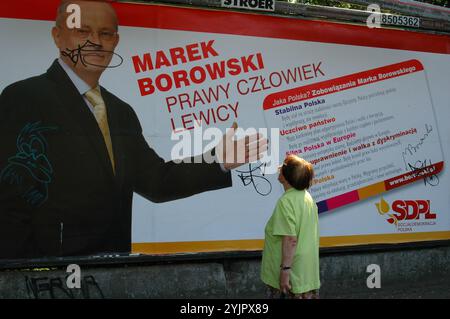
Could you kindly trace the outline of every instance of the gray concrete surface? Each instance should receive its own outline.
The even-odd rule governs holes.
[[[239,259],[234,258],[201,262],[171,262],[170,264],[144,265],[85,266],[81,267],[81,289],[68,289],[66,285],[67,274],[64,269],[36,270],[5,270],[0,272],[0,298],[156,298],[265,298],[265,288],[259,278],[260,258],[249,258]],[[368,253],[341,253],[322,255],[320,263],[322,287],[320,293],[323,298],[450,298],[450,247],[436,247],[432,248],[413,249]],[[366,267],[371,264],[378,264],[381,269],[381,289],[368,289],[366,283],[367,278],[370,274],[366,272]]]

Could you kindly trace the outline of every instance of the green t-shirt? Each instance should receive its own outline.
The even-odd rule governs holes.
[[[296,294],[302,293],[320,288],[319,257],[319,242],[318,211],[317,206],[310,194],[305,190],[301,191],[291,188],[284,193],[277,203],[273,213],[266,226],[265,231],[265,239],[261,270],[261,278],[264,283],[275,288],[279,289],[280,266],[282,262],[282,240],[283,236],[297,236],[298,241],[290,274],[290,279],[292,287],[292,292]]]

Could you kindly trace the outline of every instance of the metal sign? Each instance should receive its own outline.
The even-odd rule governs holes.
[[[221,0],[221,7],[232,8],[245,9],[249,10],[266,11],[275,11],[275,0]]]

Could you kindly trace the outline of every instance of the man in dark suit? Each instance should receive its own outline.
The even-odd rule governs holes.
[[[62,2],[52,34],[56,45],[61,53],[45,74],[14,83],[3,90],[0,100],[0,258],[26,258],[50,256],[85,255],[106,252],[131,252],[132,197],[135,192],[154,202],[162,202],[190,196],[202,192],[231,186],[230,170],[243,164],[225,161],[221,164],[164,162],[148,145],[143,136],[139,120],[131,107],[99,85],[99,79],[110,62],[119,40],[117,19],[113,8],[105,2],[73,0]],[[65,22],[67,17],[66,6],[71,3],[78,4],[82,11],[82,28],[68,28]],[[249,161],[250,152],[259,157],[266,148],[265,141],[260,140],[259,148],[255,151],[254,144],[246,147],[245,160]],[[74,59],[73,50],[84,46],[78,59]],[[219,154],[221,158],[228,158],[222,148]]]

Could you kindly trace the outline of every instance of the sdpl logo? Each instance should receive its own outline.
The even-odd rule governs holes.
[[[431,200],[395,200],[392,204],[392,208],[382,197],[380,202],[375,204],[379,214],[383,216],[387,215],[387,222],[395,225],[398,231],[414,231],[413,227],[430,226],[437,224],[434,221],[437,217],[435,213],[431,212]],[[419,222],[418,220],[427,220],[423,222]]]

